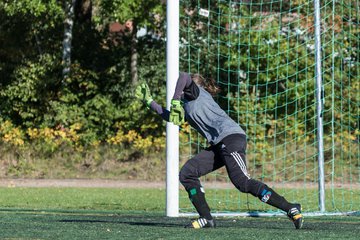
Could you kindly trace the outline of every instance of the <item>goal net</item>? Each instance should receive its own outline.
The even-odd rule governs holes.
[[[301,202],[305,213],[315,213],[319,211],[319,154],[322,150],[324,158],[325,200],[325,214],[359,211],[360,195],[360,80],[359,69],[360,59],[359,0],[323,0],[320,5],[321,21],[321,66],[322,88],[317,90],[316,77],[314,6],[314,0],[244,0],[240,1],[222,0],[180,0],[180,71],[198,73],[215,78],[222,91],[216,98],[221,107],[246,131],[248,139],[247,159],[248,171],[253,178],[261,180],[291,201]],[[265,213],[278,214],[277,210],[267,205],[250,195],[238,192],[229,181],[224,167],[202,178],[208,202],[213,212],[219,214]],[[183,125],[180,130],[180,167],[189,159],[207,146],[206,140],[188,125]],[[318,133],[317,102],[316,95],[317,91],[321,91],[323,142],[323,146],[319,148]],[[180,191],[180,214],[195,213],[185,191]]]

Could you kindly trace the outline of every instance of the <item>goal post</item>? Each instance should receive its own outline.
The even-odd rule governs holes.
[[[179,127],[167,121],[166,128],[166,216],[173,217],[177,217],[179,214],[179,182],[178,178],[179,164]],[[167,71],[166,100],[166,104],[167,110],[170,110],[172,96],[173,96],[176,84],[179,74],[179,1],[167,0],[167,13],[166,58]]]
[[[263,181],[291,201],[297,201],[302,204],[306,215],[330,215],[359,211],[360,192],[360,59],[359,0],[254,0],[250,1],[216,0],[167,0],[167,105],[169,107],[179,70],[214,77],[222,91],[215,99],[227,113],[245,129],[248,138],[247,161],[248,171],[253,178]],[[196,214],[185,192],[179,192],[178,170],[185,162],[207,146],[206,140],[186,123],[179,128],[167,123],[167,216],[186,216]],[[200,179],[206,190],[207,200],[215,216],[268,216],[284,214],[252,197],[236,190],[229,181],[225,169],[220,169]],[[178,60],[169,60],[176,55]]]
[[[324,95],[322,79],[322,67],[321,60],[322,62],[321,45],[321,23],[320,4],[320,0],[314,0],[314,17],[315,39],[315,70],[316,88],[316,104],[317,112],[316,110],[317,134],[317,138],[318,146],[317,144],[318,160],[318,167],[319,199],[319,208],[320,212],[325,212],[325,185],[324,162],[324,157],[323,150],[324,146],[323,141],[323,95]]]

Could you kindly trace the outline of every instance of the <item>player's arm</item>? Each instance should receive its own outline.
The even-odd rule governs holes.
[[[136,90],[136,97],[144,102],[145,105],[157,113],[166,121],[170,121],[176,125],[180,125],[185,122],[185,113],[181,103],[181,95],[184,93],[185,98],[188,100],[192,100],[196,99],[199,93],[199,90],[195,83],[192,80],[190,75],[182,72],[179,77],[176,85],[174,95],[171,101],[171,105],[170,112],[161,106],[152,99],[148,85],[145,83],[139,85]]]
[[[170,121],[169,119],[170,115],[170,111],[168,111],[168,110],[164,108],[155,101],[153,100],[150,105],[150,109],[152,110],[162,117],[162,119],[168,122]]]
[[[152,110],[162,117],[165,121],[169,121],[170,112],[164,108],[155,101],[153,99],[151,95],[150,89],[146,83],[143,83],[138,86],[137,87],[135,91],[135,97],[141,101],[146,105],[146,107]]]
[[[198,96],[200,91],[198,87],[195,83],[191,78],[190,74],[182,72],[181,72],[179,77],[175,88],[175,92],[172,99],[179,100],[181,99],[181,95],[184,94],[184,98],[188,100],[188,101],[195,100]]]
[[[189,101],[195,100],[198,96],[200,91],[198,87],[194,82],[191,77],[188,73],[181,72],[176,85],[175,90],[171,104],[170,115],[169,120],[172,122],[176,125],[180,125],[185,122],[185,112],[180,101],[182,94],[186,100]]]
[[[174,94],[172,99],[171,102],[170,115],[169,120],[175,124],[176,125],[180,125],[185,122],[185,112],[182,106],[181,100],[181,96],[184,94],[185,99],[188,100],[192,100],[195,98],[191,99],[187,98],[186,94],[190,86],[192,86],[193,82],[190,75],[187,73],[181,72],[177,81]]]

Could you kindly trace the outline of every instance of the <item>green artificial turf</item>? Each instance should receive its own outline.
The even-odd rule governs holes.
[[[346,216],[335,216],[305,217],[304,229],[295,230],[291,222],[285,217],[244,217],[216,218],[218,228],[196,230],[182,228],[192,219],[185,217],[173,218],[165,217],[165,189],[148,189],[72,188],[0,188],[0,239],[134,239],[281,239],[359,239],[360,229],[360,215]]]

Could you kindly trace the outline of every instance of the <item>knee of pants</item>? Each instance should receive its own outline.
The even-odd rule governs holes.
[[[249,185],[247,180],[246,180],[241,183],[239,183],[235,184],[235,186],[239,191],[243,193],[247,193],[249,192],[249,188],[248,185]]]
[[[179,180],[184,187],[186,188],[191,186],[196,178],[195,174],[188,168],[187,167],[183,167],[180,171],[179,176]]]
[[[248,178],[244,177],[234,177],[230,178],[230,179],[233,184],[240,192],[247,193],[248,191]]]
[[[254,196],[259,196],[259,192],[263,187],[264,184],[256,180],[249,178],[251,179],[249,179],[245,177],[243,178],[239,178],[234,184],[236,188],[240,191],[244,193],[249,193],[253,195]]]
[[[195,187],[200,186],[200,181],[196,174],[190,169],[186,167],[182,167],[179,174],[179,178],[180,182],[187,190]]]

